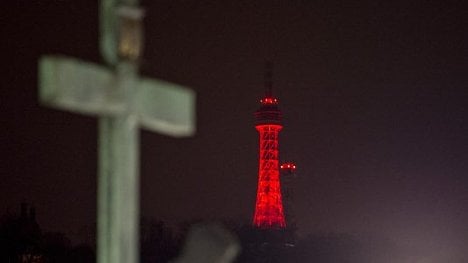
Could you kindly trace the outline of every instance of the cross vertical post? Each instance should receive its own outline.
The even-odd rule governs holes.
[[[99,145],[98,190],[98,250],[97,255],[99,263],[122,262],[138,262],[139,222],[139,168],[138,164],[139,156],[138,148],[139,142],[139,133],[137,121],[137,117],[131,113],[135,111],[130,108],[124,108],[124,114],[114,117],[100,117],[98,130],[99,134],[98,141]],[[120,62],[117,67],[117,88],[123,93],[126,100],[125,105],[132,106],[132,95],[131,90],[134,85],[136,72],[134,65]]]

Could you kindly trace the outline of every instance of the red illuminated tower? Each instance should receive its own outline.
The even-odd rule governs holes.
[[[281,118],[282,114],[278,107],[278,100],[272,96],[271,87],[271,69],[268,67],[266,78],[266,93],[264,98],[260,100],[260,108],[255,112],[256,124],[256,128],[259,133],[259,169],[257,195],[254,218],[253,223],[255,227],[266,229],[282,229],[286,227],[282,200],[280,179],[279,166],[279,133],[282,128]]]

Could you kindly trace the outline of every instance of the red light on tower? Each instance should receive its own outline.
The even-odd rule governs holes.
[[[291,162],[286,162],[288,163],[284,163],[279,167],[283,170],[288,172],[292,172],[291,173],[295,171],[296,170],[296,166],[295,164]]]
[[[267,96],[261,100],[261,107],[255,112],[256,122],[256,128],[259,133],[259,169],[257,195],[254,218],[253,221],[254,226],[261,228],[272,229],[285,228],[286,224],[284,215],[281,190],[279,167],[279,152],[278,141],[279,133],[283,126],[281,124],[281,112],[278,108],[278,100],[272,97],[270,92]]]

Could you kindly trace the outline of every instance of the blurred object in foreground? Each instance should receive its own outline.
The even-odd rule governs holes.
[[[239,252],[240,247],[236,238],[227,230],[219,224],[196,224],[190,229],[181,255],[174,261],[171,263],[227,263],[232,262]]]

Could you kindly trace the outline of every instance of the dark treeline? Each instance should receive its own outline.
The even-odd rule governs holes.
[[[15,213],[5,215],[1,218],[0,227],[0,262],[14,263],[19,262],[29,263],[56,262],[84,263],[95,262],[95,253],[93,248],[89,245],[83,244],[72,246],[70,241],[63,233],[51,232],[43,232],[36,220],[36,215],[34,207],[29,207],[27,204],[23,203],[19,214]]]
[[[306,262],[321,263],[380,263],[401,262],[405,261],[405,253],[389,240],[380,237],[372,236],[358,237],[347,234],[326,233],[316,234],[310,234],[300,238],[296,236],[295,231],[290,229],[282,230],[262,230],[256,229],[251,226],[244,225],[234,230],[240,240],[242,250],[235,262],[240,263],[275,263],[292,262],[302,263]]]
[[[269,231],[259,230],[250,226],[230,223],[224,225],[237,236],[241,245],[241,251],[235,262],[240,263],[248,262],[253,263],[305,262],[324,263],[338,262],[342,263],[393,262],[404,260],[400,255],[404,255],[388,240],[373,237],[359,238],[344,234],[311,234],[299,239],[296,235],[294,230],[278,231]],[[95,262],[95,247],[88,244],[83,244],[72,246],[70,240],[62,233],[43,232],[35,219],[35,210],[22,203],[20,214],[10,214],[3,216],[0,225],[0,262],[32,262],[78,262],[82,263]],[[150,219],[141,219],[140,262],[145,263],[152,263],[167,262],[174,258],[178,255],[186,234],[193,222],[181,224],[176,230],[167,226],[164,222]]]

